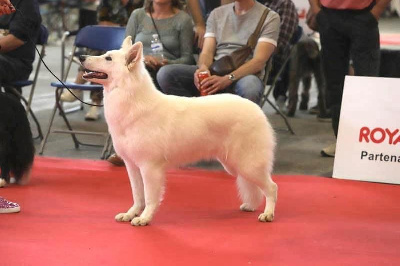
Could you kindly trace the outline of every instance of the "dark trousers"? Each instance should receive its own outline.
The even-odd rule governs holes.
[[[321,42],[322,61],[324,72],[326,78],[327,100],[331,110],[332,116],[332,126],[336,137],[337,136],[345,75],[348,74],[350,58],[352,60],[356,76],[378,76],[379,72],[380,48],[378,23],[368,9],[360,10],[336,10],[323,8],[317,16]]]

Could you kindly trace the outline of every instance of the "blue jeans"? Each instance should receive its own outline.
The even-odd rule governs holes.
[[[190,97],[200,96],[200,94],[194,83],[194,74],[198,66],[181,64],[165,65],[160,69],[157,75],[157,80],[163,92],[167,94]],[[259,104],[262,95],[265,87],[262,81],[256,75],[248,75],[235,82],[227,89],[242,97],[250,100],[258,104]]]

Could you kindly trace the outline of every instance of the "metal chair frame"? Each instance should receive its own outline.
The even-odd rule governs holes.
[[[74,44],[72,48],[66,68],[62,70],[64,74],[62,78],[62,82],[52,82],[51,86],[56,88],[55,93],[55,103],[49,123],[48,129],[43,139],[39,150],[39,154],[42,155],[50,133],[59,133],[70,134],[77,150],[80,145],[87,146],[103,147],[101,158],[104,160],[110,140],[108,132],[104,132],[84,131],[74,130],[66,115],[61,103],[60,98],[61,94],[65,88],[64,84],[70,89],[75,89],[87,91],[98,89],[103,89],[102,85],[94,84],[78,84],[70,82],[66,82],[74,57],[77,48],[89,48],[89,49],[106,51],[119,49],[125,36],[125,27],[114,27],[108,26],[90,25],[92,26],[87,26],[78,31],[75,38]],[[76,135],[85,135],[102,136],[106,138],[105,143],[102,145],[80,142]],[[57,109],[62,117],[68,129],[52,129],[52,128]],[[64,54],[62,54],[63,58],[64,61]]]

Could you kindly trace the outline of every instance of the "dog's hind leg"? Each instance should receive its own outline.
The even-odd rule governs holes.
[[[263,196],[262,192],[259,187],[255,184],[245,179],[238,175],[237,180],[237,184],[240,196],[243,203],[240,207],[240,210],[252,212],[255,211],[260,204],[262,200]]]
[[[245,200],[241,207],[242,210],[249,211],[255,210],[258,206],[262,198],[260,195],[264,194],[266,201],[266,205],[263,213],[259,215],[258,219],[262,222],[270,222],[274,219],[274,215],[275,207],[277,200],[277,192],[278,188],[276,184],[272,180],[271,176],[267,170],[266,171],[267,167],[260,167],[262,166],[249,169],[249,167],[242,169],[238,169],[239,174],[238,181],[239,190],[241,194],[241,197]]]
[[[165,168],[157,164],[148,164],[140,168],[141,173],[143,180],[145,196],[145,209],[139,217],[132,219],[131,224],[135,226],[141,226],[146,225],[150,223],[155,213],[161,202],[164,191],[165,183]]]
[[[138,167],[129,162],[125,162],[129,177],[131,185],[134,204],[126,213],[120,213],[115,216],[115,220],[122,222],[127,222],[131,221],[135,217],[137,217],[141,213],[145,206],[144,189],[142,177],[140,171]]]

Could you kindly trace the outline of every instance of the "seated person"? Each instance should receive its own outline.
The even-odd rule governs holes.
[[[97,8],[97,13],[95,10],[95,17],[94,22],[87,17],[82,19],[80,14],[80,28],[83,28],[84,26],[96,24],[106,26],[126,26],[128,20],[130,15],[134,9],[142,6],[144,0],[101,0]],[[85,120],[92,121],[99,119],[99,106],[91,106],[85,116]],[[97,105],[101,104],[103,97],[102,90],[92,90],[90,93],[92,104]],[[64,90],[61,96],[61,101],[68,102],[73,102],[77,100],[68,90]],[[80,67],[74,83],[83,84],[87,82],[82,77],[84,71],[82,67]],[[104,51],[91,50],[89,49],[84,53],[91,55],[100,55],[104,53]],[[79,90],[72,90],[73,94],[79,98],[83,98],[83,91]]]
[[[280,29],[277,48],[273,58],[273,64],[270,76],[271,80],[276,76],[284,63],[285,59],[289,56],[290,48],[292,44],[292,40],[298,38],[296,35],[296,31],[298,26],[298,16],[296,8],[292,0],[265,0],[265,5],[279,14],[281,21]],[[289,84],[289,64],[287,64],[283,71],[274,88],[273,95],[278,106],[283,111],[287,96],[286,96]]]
[[[182,11],[182,5],[180,0],[169,0],[165,1],[146,1],[144,7],[133,11],[128,22],[126,32],[126,36],[131,36],[134,42],[141,41],[143,44],[144,59],[146,66],[150,73],[157,87],[160,89],[156,80],[156,75],[160,68],[166,65],[175,64],[194,64],[193,50],[193,39],[194,35],[192,19],[186,12]],[[152,35],[159,33],[160,38],[163,45],[163,60],[159,60],[156,56],[152,55],[151,44]],[[124,165],[123,160],[116,154],[112,154],[107,160],[111,163],[118,166]]]
[[[28,79],[33,67],[32,67],[35,57],[35,44],[33,41],[37,40],[39,34],[41,22],[41,17],[38,2],[35,0],[24,0],[26,1],[11,0],[11,2],[18,11],[14,13],[0,16],[0,85],[4,83],[20,80],[24,80]],[[6,92],[11,92],[10,88],[5,88]],[[16,88],[20,93],[22,88]]]
[[[217,59],[232,52],[238,48],[246,45],[248,39],[255,29],[264,11],[267,7],[253,0],[240,0],[217,8],[212,11],[207,21],[207,28],[203,48],[199,57],[198,66],[173,65],[169,65],[162,68],[157,75],[157,79],[163,91],[167,94],[171,94],[190,97],[200,95],[199,89],[198,74],[201,71],[207,71],[212,62]],[[251,58],[244,64],[228,75],[222,76],[213,75],[205,79],[202,83],[202,90],[208,94],[214,94],[228,89],[239,95],[252,101],[258,104],[260,100],[265,87],[261,79],[266,63],[271,56],[277,44],[280,22],[279,15],[273,11],[270,11],[261,29],[260,36]]]
[[[146,1],[143,8],[137,9],[133,11],[129,19],[126,30],[126,36],[131,36],[134,43],[139,41],[143,42],[144,61],[157,87],[156,76],[159,69],[164,65],[181,64],[194,64],[193,50],[193,39],[194,35],[192,19],[186,12],[182,10],[182,3],[178,0],[167,0],[165,1]],[[151,41],[154,34],[158,34],[163,46],[163,59],[159,60],[156,56],[152,55]]]

